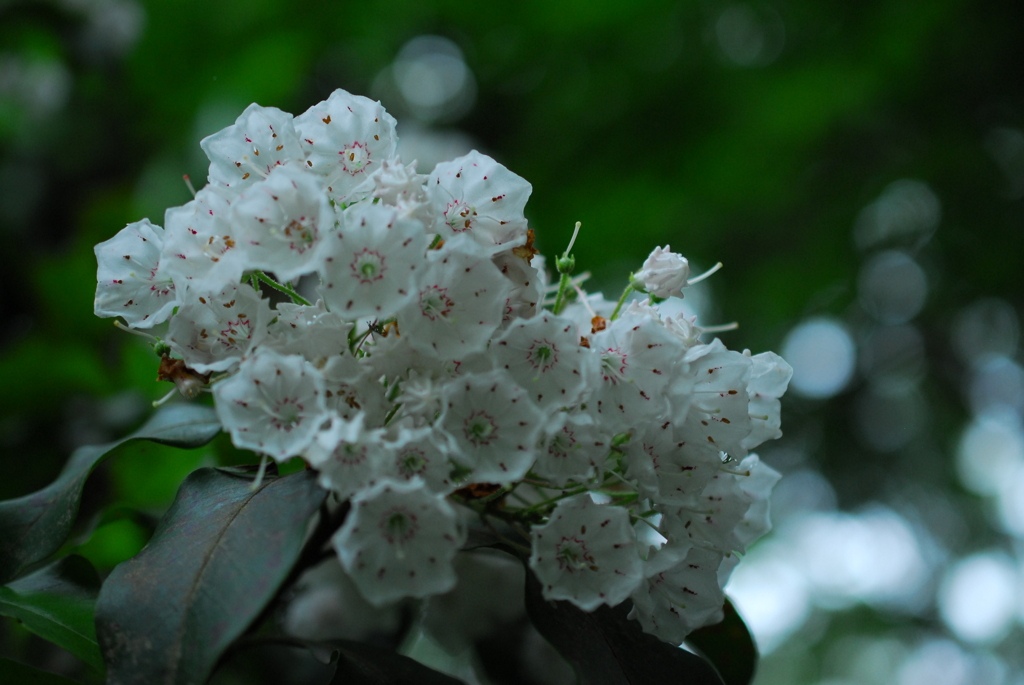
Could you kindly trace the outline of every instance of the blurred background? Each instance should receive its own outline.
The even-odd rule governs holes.
[[[863,0],[859,2],[691,0],[465,2],[410,0],[370,1],[2,0],[0,18],[0,499],[23,495],[50,482],[74,447],[122,436],[142,420],[166,387],[154,382],[157,360],[146,345],[92,315],[96,244],[142,216],[162,225],[164,209],[191,199],[181,175],[204,182],[207,164],[198,140],[228,125],[252,101],[298,114],[339,87],[380,100],[398,118],[402,157],[424,171],[475,146],[534,184],[527,212],[543,253],[564,249],[575,220],[583,222],[576,263],[594,274],[590,286],[614,297],[653,246],[668,243],[701,270],[721,260],[726,268],[687,296],[705,324],[741,323],[722,338],[730,348],[779,351],[796,370],[783,406],[784,438],[763,447],[762,458],[785,475],[775,492],[773,533],[752,549],[728,588],[764,653],[757,685],[1006,685],[1024,683],[1024,382],[1020,342],[1024,281],[1024,5],[1018,2]],[[185,474],[200,465],[244,459],[220,438],[206,449],[185,453],[145,443],[126,447],[89,481],[94,500],[118,504],[101,510],[88,499],[74,547],[104,572],[139,550]],[[6,620],[0,624],[0,652],[74,672],[67,659]]]

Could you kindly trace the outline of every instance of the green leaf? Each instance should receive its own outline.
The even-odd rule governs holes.
[[[724,607],[725,618],[722,622],[702,628],[690,634],[686,642],[697,649],[714,664],[726,685],[749,685],[754,678],[758,657],[757,648],[747,627],[728,598]]]
[[[136,431],[125,438],[103,445],[82,447],[75,451],[58,478],[46,488],[20,498],[0,502],[0,583],[9,581],[28,565],[44,559],[58,550],[67,538],[76,518],[84,485],[89,475],[113,449],[130,440],[145,439],[182,448],[195,448],[207,443],[221,431],[220,424],[213,409],[206,406],[188,403],[167,405]]]
[[[96,623],[101,650],[108,667],[108,684],[168,685],[205,682],[226,648],[258,617],[278,591],[302,550],[309,520],[326,497],[311,470],[283,477],[267,477],[256,490],[251,475],[237,471],[203,468],[188,476],[147,546],[137,556],[117,566],[104,583],[97,606]]]
[[[93,614],[100,585],[98,576],[88,561],[79,556],[71,555],[7,585],[0,588],[0,614],[17,619],[30,631],[70,652],[101,673],[104,667],[96,639]]]
[[[0,657],[0,681],[6,685],[79,685],[76,681],[7,659]]]
[[[543,598],[540,584],[532,572],[527,571],[526,600],[527,613],[537,629],[575,669],[581,685],[648,685],[654,683],[669,683],[683,685],[724,685],[708,662],[696,655],[664,642],[642,631],[639,624],[626,618],[630,608],[629,601],[612,608],[602,606],[590,614],[565,601],[548,601]]]
[[[334,648],[338,658],[338,666],[330,685],[348,685],[352,683],[364,683],[368,685],[462,685],[462,681],[434,670],[410,658],[388,649],[350,641],[333,641],[329,644]]]

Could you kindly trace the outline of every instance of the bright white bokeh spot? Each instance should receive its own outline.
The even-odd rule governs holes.
[[[967,427],[960,441],[957,453],[957,467],[959,476],[966,487],[979,494],[986,495],[996,495],[1007,481],[1015,476],[1024,461],[1024,433],[1019,415],[1005,408],[997,408],[975,418]]]
[[[855,362],[855,347],[852,339],[846,328],[836,320],[824,318],[815,318],[803,322],[790,331],[783,343],[781,355],[794,369],[790,386],[796,393],[813,398],[826,398],[836,395],[846,386],[853,374]]]
[[[818,472],[808,469],[801,469],[785,475],[773,489],[771,497],[771,517],[776,527],[793,517],[814,511],[833,511],[837,504],[837,497],[834,489],[827,479]]]
[[[754,636],[761,653],[768,654],[805,623],[810,614],[811,604],[808,584],[785,545],[767,543],[754,548],[737,567],[725,589]]]
[[[991,552],[973,555],[958,562],[947,571],[939,591],[938,600],[940,614],[947,625],[961,640],[973,643],[995,643],[1007,635],[1015,620],[1018,581],[1016,565],[1002,552]]]
[[[833,513],[808,515],[798,526],[795,537],[797,557],[813,588],[816,602],[825,608],[842,608],[859,601],[875,605],[915,609],[923,599],[921,592],[931,572],[918,538],[923,532],[917,531],[899,514],[880,505],[859,514]]]
[[[777,528],[771,538],[753,547],[738,566],[725,588],[753,633],[762,652],[771,652],[804,627],[816,606],[829,610],[844,609],[858,603],[865,603],[884,610],[917,613],[929,606],[933,598],[930,581],[933,571],[935,546],[927,532],[913,525],[894,510],[876,504],[857,514],[829,511],[792,511]]]
[[[390,68],[383,73],[374,87],[386,90],[393,84],[409,112],[423,122],[451,121],[465,114],[474,104],[477,91],[475,77],[465,62],[461,49],[453,42],[441,36],[423,35],[412,39],[402,47]]]
[[[862,268],[858,278],[858,290],[860,301],[865,310],[883,324],[893,325],[907,322],[919,313],[926,300],[928,289],[927,278],[922,268],[908,255],[902,251],[890,250],[876,255],[866,262]]]

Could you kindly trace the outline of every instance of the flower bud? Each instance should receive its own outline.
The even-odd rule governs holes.
[[[687,287],[690,274],[688,262],[682,255],[670,251],[667,244],[664,249],[656,247],[645,261],[641,270],[633,278],[643,284],[644,291],[657,298],[682,297],[682,288]]]
[[[561,274],[571,274],[575,267],[575,259],[573,255],[564,255],[555,259],[555,262],[557,271]]]

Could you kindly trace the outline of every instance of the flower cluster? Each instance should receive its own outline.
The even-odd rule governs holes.
[[[717,339],[704,343],[695,319],[667,315],[660,303],[694,281],[685,258],[657,248],[626,289],[650,295],[627,305],[584,293],[569,249],[556,262],[559,282],[549,285],[523,213],[532,186],[492,159],[475,151],[422,174],[396,157],[395,120],[376,102],[339,90],[298,117],[254,103],[228,128],[201,141],[210,160],[209,181],[188,204],[167,210],[163,229],[143,219],[95,248],[99,266],[95,310],[99,316],[120,317],[133,329],[160,328],[161,373],[189,397],[210,388],[219,418],[235,445],[280,461],[299,456],[318,472],[320,484],[351,507],[333,542],[345,571],[368,600],[376,604],[446,592],[457,582],[452,561],[465,542],[467,521],[483,520],[528,561],[548,598],[568,600],[586,610],[632,599],[634,616],[647,631],[674,643],[721,614],[725,578],[749,543],[768,529],[767,497],[778,476],[749,451],[779,434],[779,403],[792,371],[777,355],[730,351]]]

